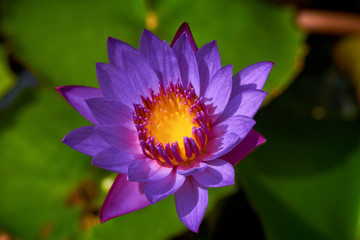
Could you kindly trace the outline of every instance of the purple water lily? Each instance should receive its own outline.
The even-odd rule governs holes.
[[[82,86],[64,86],[56,88],[76,110],[93,124],[73,130],[62,141],[76,150],[93,157],[92,164],[105,169],[118,173],[101,209],[100,216],[102,222],[121,215],[146,207],[174,194],[177,213],[181,221],[192,231],[197,232],[204,215],[208,202],[208,187],[215,188],[234,184],[234,165],[258,145],[264,143],[265,139],[253,129],[255,122],[253,118],[267,94],[261,90],[272,67],[273,62],[261,62],[248,66],[232,77],[232,65],[222,66],[216,41],[212,41],[198,49],[186,22],[179,29],[170,45],[147,30],[142,33],[138,50],[120,40],[108,38],[108,48],[109,64],[97,63],[96,68],[100,89]]]

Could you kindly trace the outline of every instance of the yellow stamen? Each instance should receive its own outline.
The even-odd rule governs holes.
[[[134,121],[138,130],[140,143],[142,147],[144,154],[151,158],[155,159],[168,164],[177,165],[191,161],[197,157],[206,144],[210,127],[210,118],[207,116],[205,107],[199,100],[191,84],[185,92],[179,82],[175,85],[171,84],[165,91],[161,86],[159,93],[155,94],[152,90],[151,99],[142,97],[144,107],[138,104],[134,104],[135,110]]]

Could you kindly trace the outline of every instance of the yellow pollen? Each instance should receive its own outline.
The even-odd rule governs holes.
[[[191,117],[188,111],[190,109],[184,107],[177,110],[168,105],[163,108],[154,110],[152,115],[149,120],[150,120],[150,124],[148,124],[148,133],[153,136],[154,136],[156,140],[164,144],[168,143],[174,143],[176,140],[178,143],[182,143],[185,136],[191,137],[192,127],[195,125],[191,123],[193,117]],[[182,148],[184,144],[180,144],[180,148]]]
[[[209,136],[209,131],[211,127],[211,121],[204,106],[197,96],[191,83],[185,91],[180,82],[177,82],[174,86],[171,82],[165,90],[162,85],[158,93],[151,90],[151,97],[141,97],[144,105],[134,104],[134,123],[137,129],[139,138],[139,142],[145,155],[150,158],[155,159],[163,163],[174,165],[184,164],[197,158],[206,146]]]

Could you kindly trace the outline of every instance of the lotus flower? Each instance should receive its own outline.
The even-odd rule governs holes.
[[[146,207],[174,194],[177,213],[181,221],[192,231],[197,232],[204,215],[208,202],[208,188],[216,188],[234,184],[234,165],[258,145],[264,143],[266,139],[253,129],[255,122],[253,118],[267,94],[261,90],[273,65],[273,62],[259,62],[245,68],[233,76],[232,65],[222,66],[216,41],[212,41],[198,49],[189,28],[188,24],[184,22],[179,29],[170,45],[147,30],[143,31],[138,50],[119,40],[110,37],[107,44],[109,63],[97,63],[96,68],[100,89],[82,86],[64,86],[56,88],[68,102],[82,115],[94,125],[74,129],[63,139],[64,143],[77,150],[92,157],[92,164],[118,174],[99,212],[102,223],[112,218]]]

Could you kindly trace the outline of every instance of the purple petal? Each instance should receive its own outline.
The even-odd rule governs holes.
[[[94,124],[97,125],[98,123],[96,119],[95,119],[85,101],[86,99],[91,98],[99,97],[103,97],[103,95],[100,89],[96,88],[81,86],[61,86],[56,88],[56,89],[70,104],[73,107],[83,116],[89,121]]]
[[[96,154],[92,161],[92,164],[96,166],[113,172],[127,174],[128,167],[130,162],[134,160],[139,159],[145,158],[146,157],[142,154],[134,154],[122,152],[120,152],[116,149],[112,147],[106,147],[101,151]]]
[[[220,157],[225,154],[229,152],[235,147],[245,138],[255,124],[255,120],[251,118],[244,116],[240,116],[236,115],[224,121],[219,124],[215,125],[211,131],[212,137],[208,143],[206,149],[207,154],[200,160],[205,161],[209,161]]]
[[[269,73],[274,64],[273,62],[263,61],[265,62],[259,62],[251,65],[243,69],[236,74],[233,78],[233,82],[232,93],[231,98],[236,95],[245,90],[252,89],[262,90],[263,87],[265,83]]]
[[[110,64],[115,65],[121,68],[124,68],[122,57],[124,51],[133,52],[133,54],[138,54],[137,50],[133,47],[126,43],[120,40],[110,37],[109,36],[107,43],[107,47],[109,62]]]
[[[146,182],[158,180],[162,179],[166,177],[172,172],[173,168],[173,167],[166,166],[165,164],[161,164],[156,160],[145,158],[147,159],[136,160],[132,161],[129,166],[128,171],[128,177],[130,181]]]
[[[218,118],[217,122],[220,122],[234,115],[240,115],[247,116],[252,118],[256,114],[260,107],[267,94],[266,92],[259,90],[246,90],[241,92],[237,95],[235,97],[231,98],[226,107],[222,115]]]
[[[190,29],[190,28],[187,22],[184,22],[179,28],[176,33],[170,45],[172,48],[175,44],[175,43],[178,39],[184,32],[188,36],[189,42],[194,53],[196,53],[198,49],[195,42],[191,32]]]
[[[125,127],[118,124],[112,124],[110,125],[105,125],[97,126],[95,127],[95,131],[110,145],[118,149],[119,151],[124,152],[133,153],[137,154],[142,152],[139,142],[136,130],[131,130]]]
[[[101,124],[120,124],[123,126],[134,127],[133,119],[131,111],[133,111],[129,107],[116,100],[112,99],[102,98],[94,98],[88,99],[86,101],[92,113],[97,120]]]
[[[254,149],[258,146],[264,143],[265,143],[266,139],[260,134],[254,130],[252,129],[244,140],[239,143],[232,151],[221,157],[225,160],[227,161],[233,165],[235,165]]]
[[[232,80],[231,82],[232,72],[232,65],[227,65],[216,72],[210,80],[208,87],[204,93],[203,100],[207,107],[211,115],[212,122],[215,122],[218,117],[222,114],[228,103],[231,94]]]
[[[116,66],[104,63],[96,63],[97,76],[99,83],[101,89],[105,97],[112,99],[116,99],[128,106],[131,107],[134,102],[140,102],[139,95],[137,91],[133,89],[131,84],[129,84],[129,80],[127,74],[122,70]]]
[[[158,78],[154,71],[143,58],[128,52],[123,52],[123,62],[125,69],[121,69],[113,65],[102,63],[98,63],[96,64],[99,83],[101,89],[106,97],[116,99],[128,106],[132,107],[133,102],[140,103],[141,101],[140,95],[147,96],[150,94],[149,88],[158,89]]]
[[[177,167],[177,173],[185,176],[189,176],[203,171],[207,168],[207,163],[203,162],[193,162],[195,163],[190,163],[190,165],[182,165]]]
[[[159,79],[154,70],[149,64],[146,59],[141,56],[133,54],[130,52],[123,52],[123,59],[125,67],[124,69],[127,73],[128,79],[127,85],[131,85],[134,90],[139,94],[143,96],[149,95],[149,88],[152,88],[153,90],[158,89],[159,85]]]
[[[154,204],[155,203],[159,201],[164,199],[177,191],[183,184],[186,178],[185,176],[177,174],[173,171],[171,174],[164,178],[160,180],[156,181],[152,181],[147,183],[144,189],[144,193],[145,193],[149,201]]]
[[[207,207],[208,201],[208,189],[200,185],[191,177],[187,177],[186,181],[182,186],[175,194],[175,200],[176,208],[178,215],[180,219],[184,224],[187,227],[194,232],[198,232],[199,227],[201,222],[203,218]]]
[[[225,135],[210,140],[207,145],[206,148],[206,154],[199,160],[204,161],[209,161],[218,158],[223,155],[229,152],[230,151],[239,143],[240,139],[238,135],[234,133],[226,133]]]
[[[100,211],[100,218],[103,223],[112,218],[120,216],[140,209],[148,206],[152,204],[148,200],[140,187],[138,182],[131,182],[126,179],[126,175],[119,174],[116,178],[112,186],[109,191],[103,204]]]
[[[86,126],[74,130],[67,134],[62,141],[64,143],[76,150],[85,154],[93,157],[94,156],[104,148],[109,146],[94,130],[94,126]]]
[[[199,72],[194,52],[190,44],[188,37],[186,33],[183,33],[177,40],[173,46],[173,50],[177,58],[181,74],[181,79],[184,87],[186,87],[187,86],[189,82],[191,82],[197,94],[200,94],[199,89],[200,91],[200,81]]]
[[[203,96],[208,86],[209,82],[212,77],[221,67],[221,60],[216,41],[213,41],[201,47],[196,54],[196,57],[199,70],[200,80],[200,96]]]
[[[196,181],[203,186],[208,187],[214,187],[212,188],[222,187],[230,185],[232,185],[235,183],[234,176],[235,178],[235,173],[234,169],[232,165],[226,161],[221,159],[218,159],[208,162],[208,168],[204,171],[200,173],[198,173],[194,175],[193,176]]]
[[[229,118],[221,122],[214,125],[211,131],[212,135],[214,138],[218,138],[230,132],[235,133],[239,136],[240,139],[244,139],[253,127],[255,125],[256,121],[253,119],[249,117],[241,115],[234,115]]]
[[[163,44],[163,59],[162,78],[162,82],[165,88],[166,87],[168,86],[170,82],[176,83],[178,79],[179,81],[180,79],[180,71],[176,56],[175,55],[173,51],[170,47],[166,41],[164,41]]]
[[[162,53],[163,44],[161,40],[155,35],[151,32],[145,29],[142,34],[139,45],[139,52],[142,57],[145,58],[155,71],[159,79],[162,77],[163,61],[163,51]]]
[[[200,160],[205,161],[209,161],[220,157],[225,154],[229,152],[245,138],[255,124],[255,120],[244,116],[234,116],[221,124],[215,126],[212,130],[213,138],[207,143],[206,150],[207,154]]]

